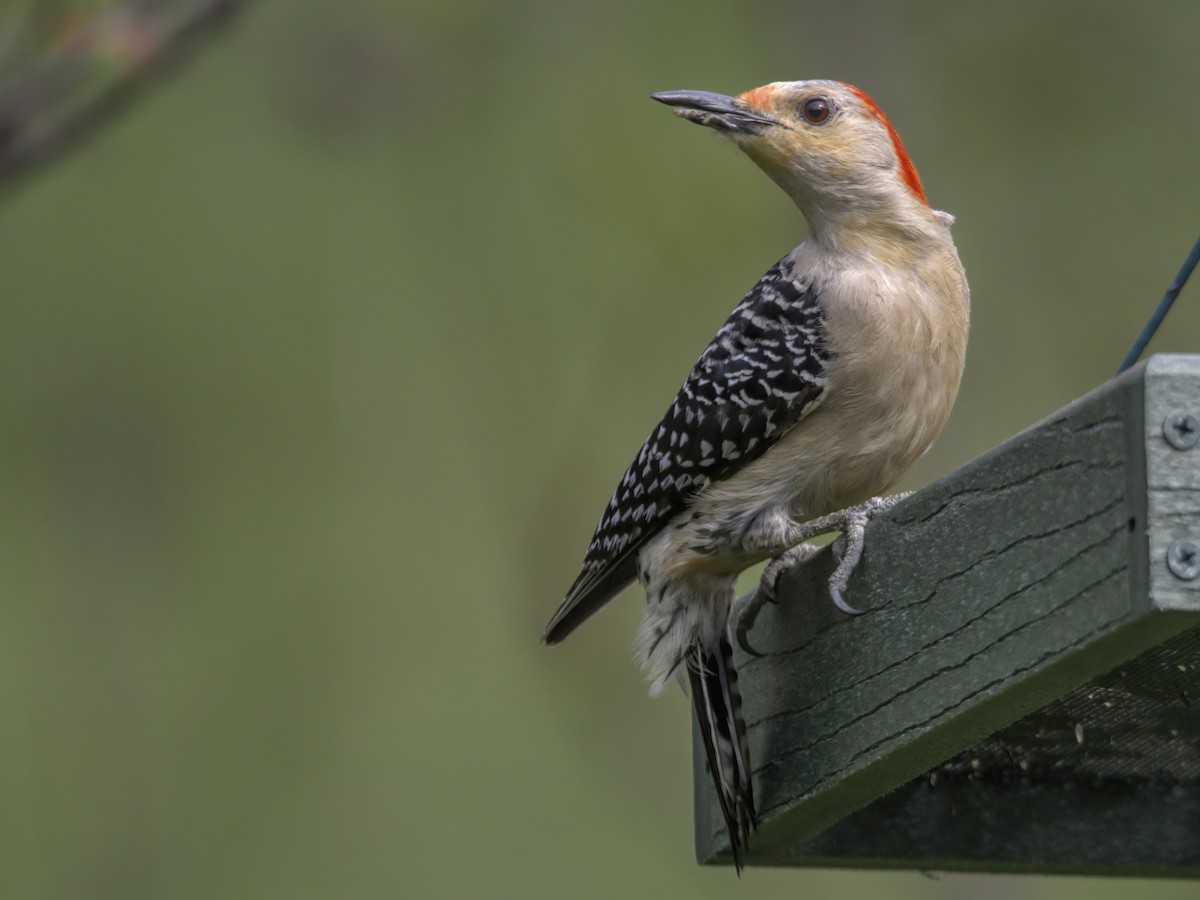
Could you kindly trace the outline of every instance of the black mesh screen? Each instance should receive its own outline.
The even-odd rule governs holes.
[[[965,778],[996,782],[1012,778],[1036,783],[1073,782],[1175,783],[1200,781],[1200,626],[1186,632],[1055,701],[940,766],[931,773],[931,780]]]

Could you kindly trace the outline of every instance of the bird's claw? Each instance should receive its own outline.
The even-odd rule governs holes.
[[[848,615],[856,616],[862,615],[864,611],[851,606],[844,600],[842,589],[830,583],[829,588],[830,596],[836,608]]]
[[[849,605],[843,597],[850,577],[860,560],[864,549],[866,526],[874,516],[892,507],[913,493],[905,492],[887,497],[875,497],[860,505],[843,511],[844,527],[843,536],[834,544],[833,551],[838,563],[828,582],[830,596],[836,608],[848,615],[861,615],[863,611]]]
[[[760,657],[764,655],[755,650],[749,643],[747,633],[752,627],[763,604],[768,601],[762,598],[760,588],[756,588],[735,600],[732,606],[729,623],[733,638],[739,647],[748,655],[752,657]]]
[[[802,531],[806,537],[840,528],[844,534],[833,543],[832,550],[837,565],[828,582],[829,595],[836,608],[845,614],[853,616],[862,615],[864,611],[851,606],[845,599],[847,584],[863,553],[866,527],[871,518],[895,505],[910,494],[905,493],[886,497],[876,497],[862,504],[808,523]],[[818,552],[819,548],[809,543],[800,543],[788,549],[770,561],[764,569],[757,588],[734,601],[730,611],[729,630],[731,637],[744,652],[753,657],[764,656],[749,644],[748,634],[764,604],[777,602],[776,592],[780,576],[794,566],[806,561]]]
[[[819,548],[811,544],[806,543],[790,548],[770,561],[764,569],[756,589],[735,600],[731,610],[730,622],[736,643],[750,656],[759,657],[764,656],[750,645],[747,635],[763,606],[768,602],[773,604],[777,602],[776,594],[779,578],[794,566],[806,561],[818,552]]]

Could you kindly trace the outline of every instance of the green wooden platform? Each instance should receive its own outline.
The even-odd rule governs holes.
[[[1190,543],[1200,544],[1200,447],[1185,412],[1200,419],[1200,356],[1162,355],[1152,358],[881,515],[869,528],[866,554],[849,585],[848,600],[866,613],[853,619],[836,612],[823,586],[833,564],[828,550],[781,580],[779,606],[765,608],[749,637],[763,658],[738,657],[762,826],[750,841],[749,866],[825,866],[1200,876],[1200,576]],[[695,745],[697,853],[703,863],[730,863],[728,842],[697,738]]]

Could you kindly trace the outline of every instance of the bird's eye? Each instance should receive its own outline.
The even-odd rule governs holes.
[[[803,102],[801,109],[801,115],[807,122],[817,125],[821,124],[828,120],[832,111],[832,103],[824,97],[812,97]]]

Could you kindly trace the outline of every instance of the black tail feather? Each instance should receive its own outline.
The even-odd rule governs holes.
[[[708,765],[728,832],[735,865],[739,873],[744,866],[748,836],[758,825],[753,794],[748,744],[736,671],[733,664],[732,650],[727,637],[723,635],[715,651],[696,645],[689,654],[687,663],[693,701],[704,743]]]

